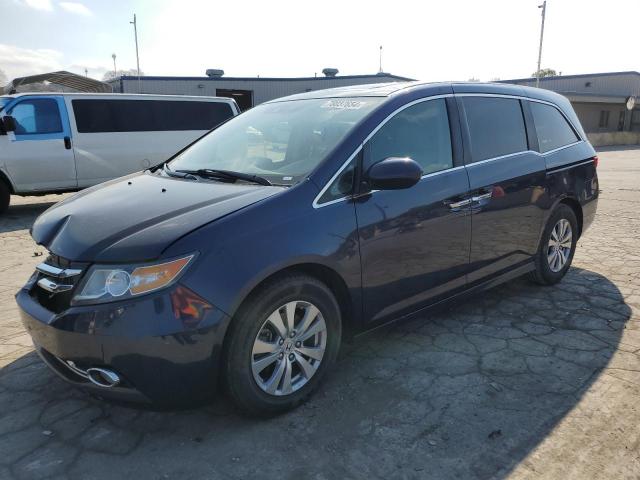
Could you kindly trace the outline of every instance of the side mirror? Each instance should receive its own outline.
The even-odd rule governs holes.
[[[421,179],[423,172],[419,164],[410,158],[389,157],[371,166],[368,171],[366,176],[372,190],[392,190],[409,188],[416,184]]]
[[[4,131],[7,132],[14,132],[16,129],[16,124],[14,118],[11,116],[4,116],[2,119],[2,126]]]

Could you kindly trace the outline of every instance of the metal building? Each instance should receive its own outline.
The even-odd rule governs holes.
[[[337,69],[325,69],[322,77],[277,78],[259,77],[224,77],[222,70],[207,70],[207,77],[188,77],[144,76],[140,78],[133,76],[125,76],[114,79],[108,82],[115,92],[126,93],[171,94],[233,97],[243,111],[263,102],[289,95],[328,88],[377,83],[383,83],[401,81],[410,81],[411,79],[386,73],[367,75],[337,76]]]
[[[635,71],[558,76],[541,78],[539,86],[559,93],[567,97],[571,102],[585,130],[594,144],[629,143],[637,143],[640,139],[640,105],[628,110],[627,105],[634,106],[635,99],[640,100],[640,73]],[[503,82],[521,85],[536,86],[536,78],[524,78],[522,79],[507,80]]]
[[[24,92],[44,91],[45,92],[74,92],[107,93],[112,91],[112,87],[106,83],[84,76],[79,75],[66,71],[58,71],[41,74],[16,78],[11,81],[5,86],[0,85],[0,93],[10,94]]]

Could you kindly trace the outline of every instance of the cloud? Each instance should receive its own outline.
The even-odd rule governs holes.
[[[72,2],[60,2],[59,5],[62,9],[68,12],[80,15],[87,16],[91,16],[92,14],[91,10],[82,3]]]
[[[4,44],[0,44],[0,69],[3,70],[9,79],[23,76],[44,73],[63,69],[61,62],[63,56],[60,52],[50,49],[30,49]]]
[[[22,3],[27,6],[34,9],[48,11],[53,11],[53,6],[50,0],[23,0]]]

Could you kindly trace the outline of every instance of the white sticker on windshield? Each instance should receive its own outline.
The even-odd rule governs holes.
[[[349,99],[331,99],[322,105],[322,108],[335,109],[354,109],[354,110],[362,108],[367,102]]]

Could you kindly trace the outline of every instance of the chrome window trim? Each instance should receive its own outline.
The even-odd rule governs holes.
[[[321,207],[331,205],[345,200],[350,197],[350,195],[346,195],[340,198],[319,204],[318,201],[324,194],[336,179],[344,170],[355,157],[359,154],[363,147],[363,144],[360,144],[339,169],[331,178],[325,185],[324,187],[314,199],[312,205],[314,209],[321,208]]]
[[[503,155],[502,156],[494,157],[467,164],[466,167],[473,167],[473,166],[491,162],[519,155],[528,154],[533,154],[540,157],[546,157],[546,156],[557,152],[564,149],[575,146],[585,142],[582,140],[549,151],[544,153],[542,153],[532,150],[526,150]]]
[[[467,164],[466,167],[470,168],[475,166],[496,161],[515,156],[526,154],[531,154],[531,153],[535,154],[540,155],[539,153],[532,150],[526,150],[494,157]]]
[[[453,94],[443,94],[418,99],[401,106],[392,112],[381,122],[375,128],[361,143],[354,152],[343,164],[325,185],[314,199],[312,205],[314,209],[316,209],[343,201],[349,198],[353,198],[351,194],[328,202],[318,203],[320,199],[339,175],[357,154],[362,150],[364,145],[393,117],[397,114],[406,109],[417,104],[433,100],[453,97]],[[441,172],[451,170],[449,169],[443,170]],[[373,193],[373,191],[367,193]]]
[[[526,150],[503,155],[486,159],[424,175],[420,179],[427,177],[463,168],[499,160],[523,154],[530,153],[543,157],[567,148],[572,147],[585,142],[581,137],[579,131],[572,122],[557,105],[551,102],[543,100],[519,95],[505,94],[475,93],[470,92],[468,93],[446,94],[436,95],[415,100],[398,108],[391,113],[369,134],[325,185],[314,199],[312,205],[314,209],[320,208],[341,202],[354,197],[349,195],[324,203],[318,203],[319,200],[333,182],[357,154],[362,150],[364,145],[370,140],[372,136],[394,116],[405,109],[417,104],[436,99],[456,97],[478,97],[503,98],[523,100],[545,104],[553,107],[560,112],[563,117],[569,124],[577,135],[579,140],[571,144],[565,145],[543,153],[531,150]],[[379,190],[373,190],[366,193],[374,193]]]
[[[427,178],[440,175],[446,173],[456,171],[462,169],[466,168],[464,167],[466,166],[463,165],[459,166],[448,168],[434,172],[432,172],[425,174],[421,177],[421,180]]]
[[[550,154],[555,153],[564,149],[577,145],[581,143],[584,143],[584,140],[578,140],[576,142],[556,148],[543,153],[536,152],[534,153],[538,153],[542,156],[545,156]]]

